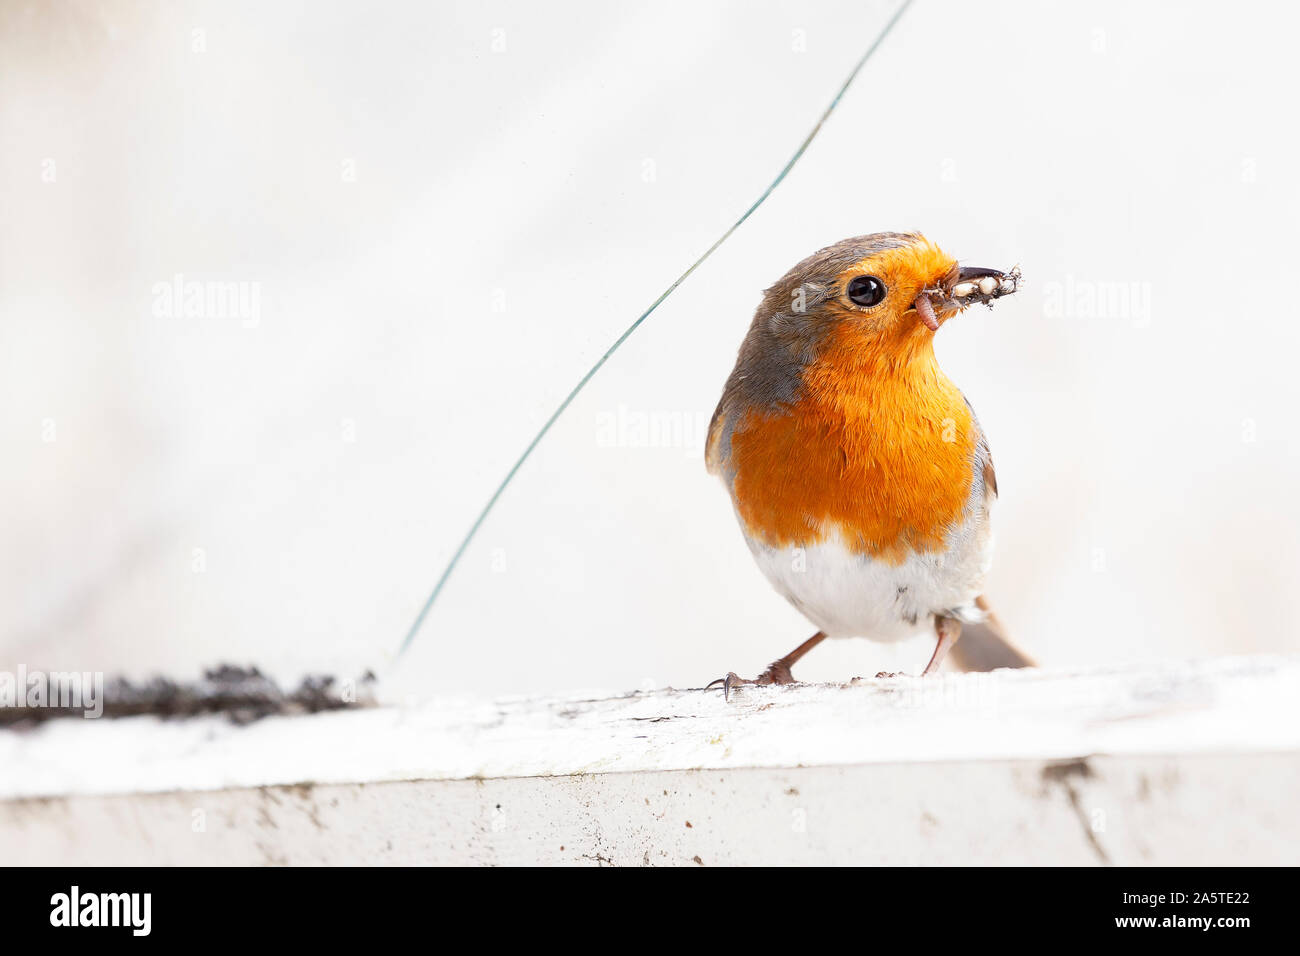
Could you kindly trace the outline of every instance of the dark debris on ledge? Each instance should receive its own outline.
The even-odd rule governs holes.
[[[113,718],[150,715],[168,719],[177,719],[216,714],[223,715],[236,725],[248,724],[272,715],[300,715],[373,706],[375,675],[368,671],[358,679],[341,679],[327,675],[307,675],[294,690],[286,690],[256,668],[225,664],[205,671],[201,680],[179,681],[159,676],[138,683],[119,677],[104,680],[102,718]],[[0,706],[0,728],[23,729],[57,718],[86,717],[86,707],[28,706],[28,688],[18,688],[19,700],[16,706]],[[32,680],[45,683],[38,699],[51,702],[58,701],[58,689],[47,674],[32,673]]]

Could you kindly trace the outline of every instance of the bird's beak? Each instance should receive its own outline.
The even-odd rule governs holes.
[[[982,267],[963,266],[951,271],[945,280],[923,290],[915,302],[915,308],[922,322],[932,331],[937,331],[940,321],[975,303],[982,303],[991,306],[993,301],[1018,290],[1021,280],[1021,274],[1017,266],[1008,272]]]

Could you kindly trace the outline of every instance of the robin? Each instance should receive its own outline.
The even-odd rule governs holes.
[[[937,670],[967,626],[967,638],[952,657],[965,669],[982,670],[1033,663],[1004,638],[982,595],[994,545],[989,514],[998,491],[988,441],[963,393],[940,371],[932,345],[941,324],[971,305],[991,302],[1018,290],[1020,272],[962,266],[919,233],[886,232],[846,239],[801,261],[765,293],[710,424],[706,454],[709,471],[721,477],[730,494],[748,546],[768,581],[820,630],[750,682],[731,674],[719,681],[728,695],[736,683],[792,683],[791,666],[827,637],[862,637],[890,643],[932,628],[937,641],[924,675]]]

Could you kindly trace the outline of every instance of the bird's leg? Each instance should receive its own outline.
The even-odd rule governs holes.
[[[792,666],[827,637],[825,633],[819,631],[786,655],[771,663],[755,682],[761,684],[773,683],[778,684],[786,684],[795,682],[791,672]]]
[[[938,639],[933,655],[922,673],[925,676],[937,671],[947,653],[957,641],[961,634],[962,625],[960,620],[950,617],[938,616],[935,620],[935,627]]]
[[[740,679],[734,672],[727,673],[726,677],[717,679],[709,683],[705,689],[710,689],[717,685],[721,684],[724,690],[724,699],[729,699],[730,690],[740,684],[765,685],[772,684],[783,685],[795,682],[791,670],[792,666],[827,637],[824,633],[819,631],[786,655],[772,662],[755,680]]]

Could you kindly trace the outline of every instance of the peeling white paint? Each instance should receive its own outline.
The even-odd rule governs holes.
[[[0,732],[0,797],[217,789],[285,784],[465,779],[718,768],[829,766],[925,761],[1067,758],[1092,754],[1163,754],[1300,751],[1300,661],[1265,656],[1082,672],[1021,671],[868,681],[863,684],[744,688],[726,704],[719,692],[670,689],[623,695],[486,701],[442,700],[365,710],[263,720],[240,728],[216,717],[170,721],[149,717],[114,720],[57,720],[27,732]]]
[[[0,731],[0,838],[12,862],[113,863],[532,863],[607,864],[838,863],[1295,863],[1300,824],[1290,805],[1300,779],[1300,661],[1283,657],[1234,659],[1072,673],[1021,671],[777,688],[745,687],[726,704],[719,693],[694,690],[473,702],[445,700],[305,717],[274,717],[240,728],[219,719],[57,720],[29,732]]]

